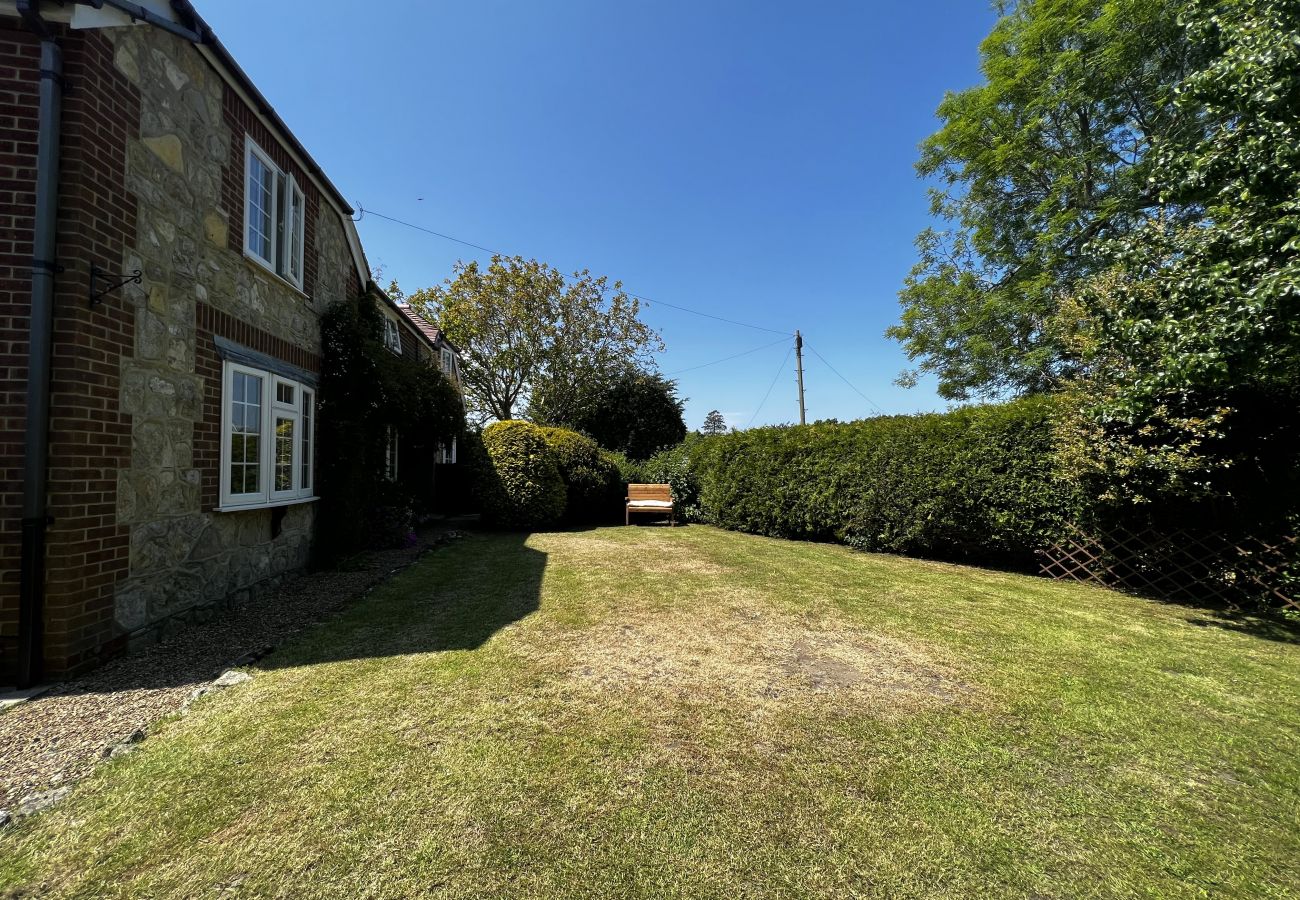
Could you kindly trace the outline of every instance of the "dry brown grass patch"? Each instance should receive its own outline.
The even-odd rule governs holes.
[[[967,699],[972,691],[952,671],[919,646],[856,628],[836,618],[799,617],[747,603],[720,603],[686,609],[645,609],[629,604],[615,608],[607,619],[580,630],[539,634],[521,652],[555,673],[561,689],[601,694],[634,694],[655,704],[666,701],[707,702],[757,711],[824,703],[841,707],[851,706],[882,717]]]

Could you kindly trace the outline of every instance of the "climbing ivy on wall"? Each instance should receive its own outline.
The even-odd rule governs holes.
[[[399,544],[410,531],[415,510],[426,501],[415,478],[390,480],[385,473],[388,429],[397,428],[407,459],[400,459],[408,473],[431,472],[435,448],[463,435],[465,429],[464,404],[456,387],[429,362],[394,354],[382,345],[383,316],[373,295],[334,304],[322,318],[322,368],[320,378],[318,424],[318,492],[320,496],[314,553],[317,565],[327,567],[363,549]]]

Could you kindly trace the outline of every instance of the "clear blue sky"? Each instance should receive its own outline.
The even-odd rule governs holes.
[[[584,267],[622,280],[633,293],[784,331],[803,330],[807,343],[888,413],[944,408],[929,383],[907,391],[891,383],[906,361],[898,345],[882,335],[898,316],[897,292],[914,259],[913,236],[928,223],[924,187],[913,174],[918,143],[936,128],[934,111],[944,92],[978,82],[977,47],[995,17],[983,0],[914,0],[908,3],[828,2],[653,2],[494,0],[381,3],[208,0],[199,9],[343,193],[366,208],[571,271]],[[792,357],[762,409],[757,409],[792,341],[716,366],[683,373],[678,378],[692,428],[716,407],[735,425],[798,421]],[[359,225],[369,260],[408,290],[443,281],[456,260],[485,254],[368,216]],[[781,338],[654,305],[644,315],[668,343],[659,366],[671,374]],[[860,418],[874,410],[809,352],[805,374],[810,418]]]

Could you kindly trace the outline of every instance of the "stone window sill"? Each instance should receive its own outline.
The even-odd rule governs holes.
[[[315,502],[319,500],[318,496],[305,497],[254,503],[222,505],[214,508],[212,512],[224,513],[267,509]]]

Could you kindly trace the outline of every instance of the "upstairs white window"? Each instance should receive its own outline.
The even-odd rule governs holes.
[[[441,352],[441,368],[443,373],[449,377],[455,377],[455,358],[453,352],[449,349],[443,348]]]
[[[401,355],[402,351],[401,343],[400,328],[397,321],[385,315],[384,320],[384,343],[385,347],[396,354]]]
[[[282,170],[249,138],[246,142],[245,250],[248,255],[301,290],[304,282],[305,196],[293,177]]]
[[[224,364],[221,460],[221,505],[223,509],[266,506],[313,498],[314,392],[310,387],[276,374],[228,361]]]
[[[452,464],[457,462],[457,439],[453,438],[450,445],[444,444],[440,445],[435,456],[435,462],[438,464]]]

